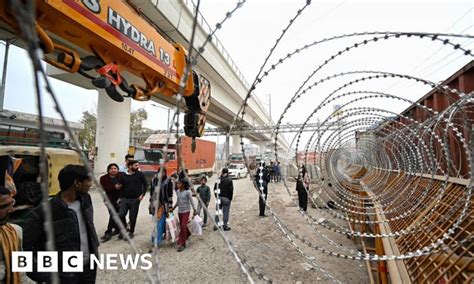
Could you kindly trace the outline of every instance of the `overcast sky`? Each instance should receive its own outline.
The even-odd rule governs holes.
[[[270,60],[270,64],[277,62],[282,56],[309,43],[330,36],[369,31],[438,32],[447,33],[474,34],[474,22],[473,1],[448,0],[444,1],[313,1],[291,28]],[[371,70],[392,72],[412,75],[436,82],[442,81],[473,59],[430,39],[404,38],[382,41],[360,47],[337,58],[318,72],[310,83],[336,73],[358,70]],[[246,2],[223,26],[217,35],[249,82],[253,80],[271,47],[289,20],[306,1],[255,0]],[[294,93],[314,69],[340,50],[369,37],[358,37],[335,41],[315,46],[293,57],[258,86],[256,92],[268,109],[268,93],[271,97],[272,107],[272,117],[276,121]],[[25,52],[17,48],[11,48],[9,61],[5,104],[4,108],[36,114],[31,67]],[[69,120],[78,121],[85,110],[95,111],[97,103],[96,91],[90,91],[54,80],[54,87]],[[300,123],[306,118],[323,98],[342,84],[357,77],[353,76],[329,82],[302,97],[288,113],[283,122]],[[349,91],[381,91],[415,100],[427,93],[429,88],[405,81],[389,80],[375,80],[346,89]],[[222,0],[202,0],[201,11],[211,26],[223,18],[226,12],[232,9],[238,1]],[[133,107],[147,106],[151,119],[145,126],[156,129],[165,127],[166,122],[156,123],[166,116],[166,111],[136,102]],[[363,103],[398,111],[405,109],[408,105],[397,102],[375,101]],[[473,39],[460,38],[452,40],[467,49],[473,49]],[[317,113],[315,117],[324,118],[332,109],[331,105],[325,110]],[[49,103],[45,109],[48,116],[57,117]],[[3,45],[0,45],[1,63],[3,64]]]
[[[375,31],[400,31],[458,33],[474,35],[473,22],[474,24],[473,1],[313,1],[310,5],[296,21],[280,44],[270,62],[275,62],[290,51],[322,38],[356,32]],[[442,81],[470,61],[473,57],[464,55],[429,39],[412,38],[408,39],[392,39],[362,46],[338,58],[319,71],[312,82],[336,73],[358,70],[372,70],[393,72],[416,76],[436,82]],[[297,9],[303,5],[304,1],[248,1],[235,14],[217,35],[249,81],[253,80],[267,54],[289,19],[295,15]],[[268,93],[272,95],[272,116],[276,120],[295,92],[310,73],[332,55],[359,41],[372,37],[352,38],[319,45],[297,55],[276,71],[257,88],[257,93],[264,102]],[[429,89],[412,83],[398,83],[394,80],[379,80],[360,85],[349,90],[366,90],[381,91],[416,100],[426,93]],[[290,122],[297,121],[310,112],[319,101],[337,87],[350,79],[346,78],[318,88],[301,99],[301,103],[297,103],[294,111],[290,111],[288,115]],[[210,23],[217,22],[225,12],[235,6],[235,1],[202,1],[202,12]],[[452,39],[466,48],[472,49],[474,40]],[[407,105],[392,106],[391,110],[402,111]]]

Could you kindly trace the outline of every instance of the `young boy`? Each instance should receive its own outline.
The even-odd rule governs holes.
[[[200,184],[201,184],[197,189],[197,194],[198,192],[199,196],[204,203],[207,209],[209,204],[211,196],[210,190],[209,186],[206,185],[207,181],[207,179],[204,175],[200,180]],[[203,226],[206,226],[207,222],[207,214],[206,210],[202,210],[204,211],[204,218],[203,222],[204,222]],[[200,215],[202,207],[201,203],[199,202],[197,209],[198,216],[199,215]]]

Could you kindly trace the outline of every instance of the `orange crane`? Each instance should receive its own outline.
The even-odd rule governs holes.
[[[121,103],[126,96],[141,101],[149,100],[152,96],[172,96],[178,94],[187,61],[187,52],[181,44],[171,43],[161,36],[151,24],[126,3],[120,0],[35,0],[35,26],[44,55],[44,60],[53,66],[72,73],[78,73],[90,79],[95,87],[105,89],[110,98]],[[210,103],[210,82],[204,77],[190,69],[183,92],[187,108],[185,115],[185,135],[192,137],[199,137],[203,135],[206,118],[206,112]],[[11,11],[10,2],[19,0],[0,1],[0,25],[13,33],[19,34],[19,25]],[[144,80],[139,84],[135,83],[129,84],[121,74],[124,70]]]

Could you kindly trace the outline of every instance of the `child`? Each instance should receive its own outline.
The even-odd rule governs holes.
[[[193,209],[193,216],[195,216],[197,212],[194,204],[190,190],[188,190],[189,186],[187,180],[179,180],[177,183],[178,190],[177,193],[177,200],[173,207],[170,211],[174,211],[175,208],[178,207],[178,214],[180,226],[180,230],[178,240],[177,242],[178,246],[177,251],[180,252],[184,250],[186,246],[187,239],[191,234],[189,231],[187,226],[189,218],[190,212],[190,207],[194,208]]]
[[[209,186],[206,185],[207,181],[207,179],[205,176],[201,177],[200,182],[201,185],[197,188],[197,192],[199,196],[207,209],[210,201],[211,195]],[[206,226],[207,222],[207,213],[205,209],[204,211],[203,209],[204,213],[203,227]],[[203,204],[199,203],[197,209],[197,214],[200,215],[201,213],[202,205]]]

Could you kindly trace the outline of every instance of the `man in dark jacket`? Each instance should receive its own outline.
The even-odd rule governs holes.
[[[268,191],[268,183],[270,182],[271,176],[269,169],[266,167],[264,162],[260,167],[257,167],[257,171],[255,177],[255,182],[260,193],[259,198],[259,216],[262,217],[266,217],[265,212],[265,207],[266,209],[265,203],[267,199]],[[262,194],[264,197],[264,199],[262,199]]]
[[[120,190],[122,186],[119,182],[124,173],[119,172],[119,166],[114,163],[110,163],[107,168],[107,174],[100,177],[100,184],[104,189],[110,201],[116,212],[120,211],[119,210],[118,199],[119,201]],[[119,229],[112,217],[110,210],[109,212],[109,218],[108,225],[103,237],[101,238],[103,242],[109,241],[112,236],[119,234]]]
[[[119,215],[125,227],[126,223],[125,217],[130,210],[129,220],[130,220],[129,238],[134,238],[134,231],[138,214],[140,202],[143,198],[146,192],[147,188],[147,182],[145,177],[143,173],[139,171],[139,162],[135,160],[132,160],[127,163],[128,168],[128,172],[121,178],[120,182],[122,185],[119,208]],[[119,238],[123,238],[125,236],[119,235]]]
[[[233,184],[232,180],[228,175],[228,169],[224,168],[220,177],[217,181],[214,188],[214,192],[216,197],[216,199],[220,199],[219,209],[222,209],[223,213],[223,230],[226,231],[232,230],[228,225],[229,216],[231,203],[233,196]],[[215,219],[217,224],[219,223],[219,219],[216,213]],[[214,229],[217,230],[216,226]]]
[[[61,191],[49,201],[51,207],[53,223],[55,245],[55,249],[58,253],[59,277],[61,283],[95,283],[96,273],[96,269],[90,270],[90,255],[98,256],[98,249],[99,243],[93,221],[93,209],[90,195],[88,193],[91,186],[91,181],[86,170],[83,166],[75,165],[67,165],[59,173],[58,178]],[[40,205],[30,212],[23,227],[24,233],[24,237],[23,246],[25,251],[33,251],[35,256],[37,251],[45,251],[46,235],[43,228],[44,218],[43,208]],[[62,253],[69,251],[83,251],[83,272],[63,272],[63,266]],[[49,273],[38,273],[35,269],[35,272],[26,274],[32,279],[39,282],[51,282],[51,278]],[[36,264],[32,265],[36,270]]]

